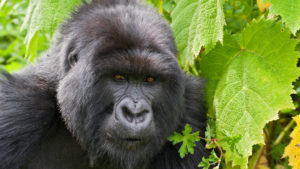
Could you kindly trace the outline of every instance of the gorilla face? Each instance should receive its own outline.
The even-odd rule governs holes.
[[[152,10],[138,3],[117,4],[108,8],[99,7],[100,2],[95,2],[82,8],[62,27],[62,37],[59,45],[64,48],[61,60],[63,71],[57,94],[60,109],[65,123],[84,149],[88,151],[92,162],[103,159],[109,159],[120,165],[130,167],[150,158],[159,151],[167,140],[168,135],[174,132],[178,125],[183,111],[184,93],[183,74],[176,60],[176,52],[172,35],[167,23]]]
[[[58,91],[58,96],[63,117],[69,128],[73,132],[85,149],[89,151],[92,158],[97,158],[104,155],[108,155],[118,159],[131,157],[132,161],[141,158],[147,158],[158,152],[159,150],[167,140],[167,136],[173,132],[178,124],[182,112],[183,92],[182,76],[179,66],[175,60],[169,56],[158,53],[145,50],[127,50],[123,51],[113,51],[102,56],[96,54],[90,59],[80,59],[85,56],[78,55],[79,60],[61,82]]]

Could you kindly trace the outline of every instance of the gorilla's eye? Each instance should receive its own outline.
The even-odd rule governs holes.
[[[125,77],[119,74],[115,74],[117,75],[114,75],[114,79],[117,80],[125,80]]]
[[[76,53],[70,53],[68,57],[68,60],[71,67],[73,67],[77,61],[78,59],[78,57]]]
[[[154,80],[154,78],[152,77],[148,77],[144,80],[147,82],[152,83]]]

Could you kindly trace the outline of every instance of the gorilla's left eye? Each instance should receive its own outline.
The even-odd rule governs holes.
[[[152,83],[154,80],[154,78],[152,77],[148,77],[144,80],[147,82]]]
[[[119,74],[115,74],[117,75],[114,75],[114,79],[117,80],[125,80],[125,77]]]

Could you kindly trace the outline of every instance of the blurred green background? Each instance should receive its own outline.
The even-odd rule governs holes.
[[[0,4],[0,69],[4,69],[9,72],[12,72],[18,70],[26,65],[29,61],[25,58],[26,46],[24,42],[26,34],[26,30],[21,31],[21,28],[24,21],[29,1],[25,0],[2,0]],[[38,54],[40,54],[48,48],[50,39],[46,34],[40,34],[39,37]]]

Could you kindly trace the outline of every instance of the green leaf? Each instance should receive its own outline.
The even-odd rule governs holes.
[[[186,69],[194,63],[194,60],[198,55],[202,47],[205,47],[206,52],[212,49],[215,45],[218,40],[222,42],[223,38],[223,27],[225,23],[223,11],[223,0],[180,0],[176,7],[171,15],[172,22],[171,26],[174,32],[176,39],[177,46],[179,51],[179,61]]]
[[[28,38],[30,39],[26,39],[30,41],[26,41],[25,39],[25,43],[27,44],[26,47],[25,58],[26,58],[31,61],[32,61],[36,58],[37,54],[38,44],[38,32],[36,32],[32,35],[33,36]]]
[[[207,124],[205,133],[205,137],[210,140],[211,139],[215,138],[215,133],[216,129],[215,122],[214,120],[209,118],[207,121]]]
[[[192,129],[188,123],[187,125],[186,123],[185,128],[182,132],[182,134],[175,132],[174,131],[174,135],[171,136],[167,139],[173,143],[173,145],[177,144],[181,142],[182,142],[182,144],[179,150],[180,156],[182,158],[183,158],[189,153],[194,154],[194,148],[196,145],[195,141],[196,142],[200,140],[199,136],[199,132],[190,133],[192,132]]]
[[[203,167],[203,169],[209,169],[210,165],[210,163],[209,159],[208,159],[204,157],[202,157],[202,161],[198,164],[198,167]]]
[[[217,163],[219,159],[219,158],[216,154],[214,150],[212,150],[210,156],[208,158],[202,157],[202,161],[198,164],[198,167],[203,167],[203,169],[209,169],[209,167],[214,165],[217,164]],[[214,167],[217,169],[220,167],[218,166]]]
[[[162,5],[163,9],[169,13],[175,8],[176,4],[173,0],[165,0]]]
[[[300,0],[264,0],[272,3],[272,5],[270,8],[270,13],[275,15],[279,15],[281,16],[283,21],[287,23],[287,25],[291,30],[294,35],[296,34],[297,30],[299,30],[300,28]]]
[[[163,5],[162,7],[164,0],[146,0],[147,3],[152,5],[157,8],[159,13],[162,14],[163,14]]]
[[[230,133],[225,130],[222,130],[223,133],[225,137],[225,139],[223,139],[228,145],[228,146],[232,152],[235,151],[233,152],[239,153],[237,146],[238,141],[241,139],[241,135],[234,135],[234,136]]]
[[[1,10],[5,4],[7,0],[2,0],[0,3],[0,12]]]
[[[224,40],[224,46],[217,44],[216,48],[202,58],[201,65],[202,76],[208,80],[207,87],[208,100],[210,103],[210,108],[216,111],[216,137],[225,139],[218,142],[225,151],[225,158],[228,162],[232,161],[233,166],[239,165],[242,168],[247,168],[248,157],[252,154],[252,146],[256,144],[261,144],[264,142],[262,134],[263,127],[270,121],[278,118],[278,111],[287,108],[293,108],[293,104],[290,95],[293,91],[292,82],[300,75],[299,70],[296,65],[300,54],[294,50],[298,41],[294,39],[290,39],[290,33],[286,30],[281,30],[281,25],[270,20],[266,21],[264,19],[257,21],[253,21],[240,35],[235,38],[229,35],[225,35]],[[237,136],[231,141],[225,140],[230,136]],[[234,142],[234,146],[230,145]]]
[[[27,63],[13,61],[13,62],[10,63],[4,66],[5,70],[9,72],[14,72],[19,70],[25,66],[26,64]]]
[[[56,29],[63,21],[65,19],[69,16],[71,12],[75,7],[80,5],[82,1],[83,0],[30,0],[30,3],[27,12],[25,20],[22,26],[22,29],[28,29],[28,31],[26,37],[25,42],[27,46],[27,52],[26,50],[27,55],[32,53],[31,59],[32,57],[33,59],[36,54],[36,50],[34,55],[34,49],[35,47],[36,49],[37,42],[32,42],[37,33],[37,32],[41,31],[46,32],[52,35]]]

